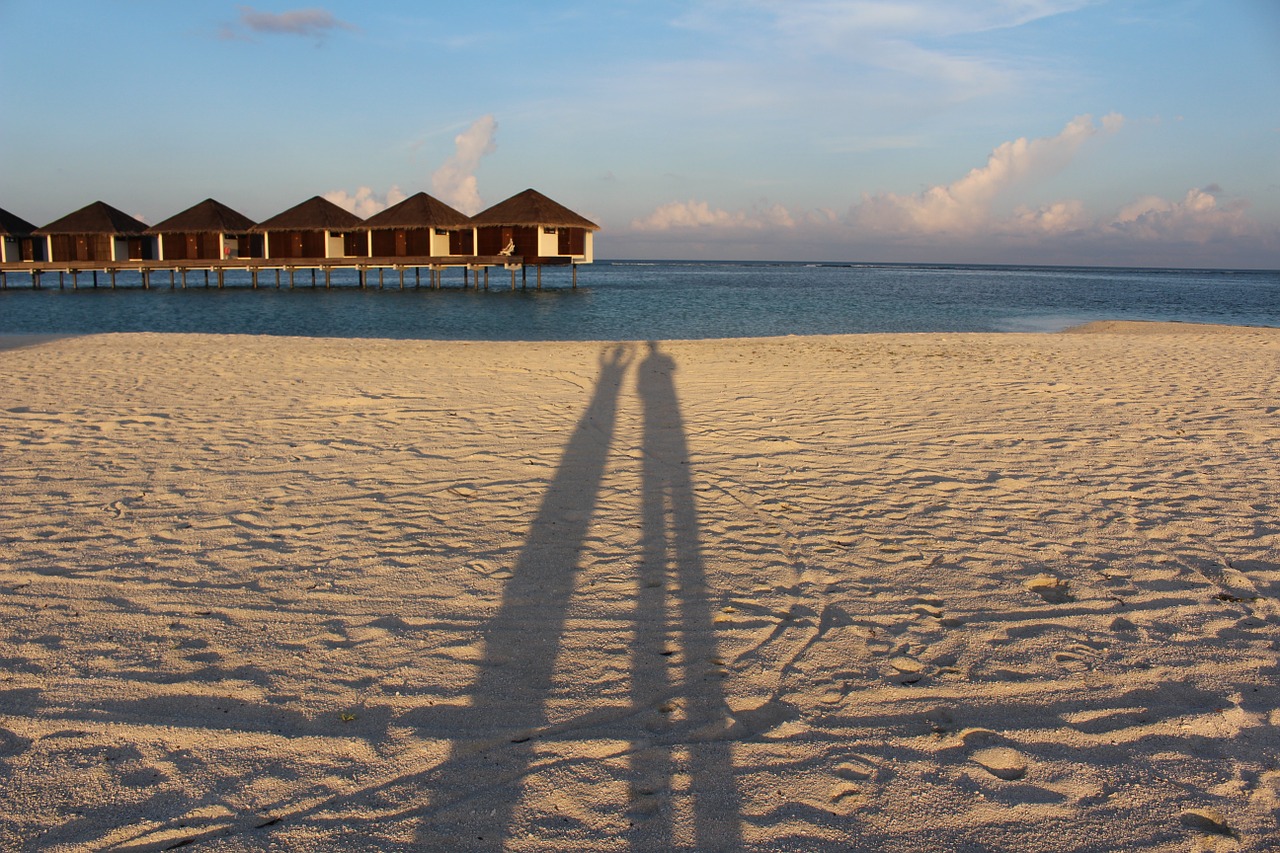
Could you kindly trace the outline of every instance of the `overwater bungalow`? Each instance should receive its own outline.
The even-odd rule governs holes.
[[[114,262],[134,260],[154,260],[156,256],[156,238],[147,233],[147,224],[101,201],[97,201],[35,230],[33,235],[47,239],[46,257],[53,262]]]
[[[533,189],[528,189],[473,216],[471,221],[476,233],[476,250],[479,255],[520,255],[527,265],[558,264],[581,264],[593,262],[593,233],[601,227]]]
[[[315,259],[369,257],[369,239],[364,220],[320,196],[314,197],[254,226],[251,231],[265,236],[264,256],[269,259]]]
[[[33,236],[36,226],[4,209],[0,209],[0,263],[18,263],[26,261],[42,261],[46,258],[44,241]]]
[[[210,198],[147,229],[147,233],[158,236],[159,260],[226,260],[263,257],[263,235],[250,233],[255,223],[247,217],[222,203]]]
[[[474,236],[470,218],[461,212],[423,192],[418,193],[370,217],[363,225],[370,231],[370,253],[375,257],[421,257],[468,256],[474,254]]]

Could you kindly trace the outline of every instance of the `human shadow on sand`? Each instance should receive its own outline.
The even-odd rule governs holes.
[[[603,797],[624,828],[618,841],[643,851],[692,846],[700,850],[740,849],[739,797],[734,778],[722,680],[705,580],[687,442],[674,382],[675,362],[651,342],[635,381],[642,408],[641,503],[638,592],[631,609],[632,630],[630,702],[598,709],[570,722],[549,725],[547,705],[581,568],[581,560],[610,453],[622,380],[631,360],[631,349],[621,346],[606,353],[592,399],[568,442],[494,616],[483,633],[484,655],[465,710],[419,721],[452,739],[450,758],[421,778],[431,800],[422,817],[418,840],[421,845],[503,850],[526,833],[572,845],[572,829],[518,817],[530,795],[525,782],[534,774],[563,772],[566,766],[607,760],[614,768],[603,777],[625,776],[627,786]],[[569,755],[561,749],[582,738],[617,744],[607,759]],[[677,813],[693,818],[677,839]]]

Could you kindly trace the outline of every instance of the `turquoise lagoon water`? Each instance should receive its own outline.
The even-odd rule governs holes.
[[[528,289],[511,290],[509,274],[494,270],[488,292],[464,289],[461,270],[447,271],[444,289],[415,288],[411,271],[402,291],[397,273],[387,271],[383,289],[371,273],[371,288],[359,289],[354,271],[335,272],[332,289],[311,288],[309,273],[298,274],[295,289],[275,289],[273,273],[262,274],[259,289],[250,289],[248,273],[229,273],[226,288],[205,288],[200,273],[189,275],[189,287],[170,290],[167,273],[154,274],[150,291],[141,289],[137,275],[120,275],[120,288],[111,289],[104,274],[96,290],[82,272],[78,289],[59,289],[57,275],[44,275],[42,290],[31,289],[27,275],[10,274],[8,290],[0,291],[0,334],[73,334],[128,331],[232,333],[369,338],[492,340],[639,340],[882,332],[980,331],[985,332],[1051,331],[1101,318],[1280,326],[1280,272],[924,265],[605,261],[579,268],[579,288],[572,290],[567,268],[547,268],[539,292],[530,271]]]

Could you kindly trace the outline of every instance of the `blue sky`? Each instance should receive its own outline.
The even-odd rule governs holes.
[[[649,0],[528,2],[323,2],[316,6],[153,0],[0,0],[0,77],[10,85],[0,126],[0,206],[40,225],[98,198],[154,223],[211,195],[257,220],[319,193],[365,215],[421,189],[472,213],[531,185],[600,223],[599,257],[1119,264],[1280,268],[1280,3],[1275,0]]]

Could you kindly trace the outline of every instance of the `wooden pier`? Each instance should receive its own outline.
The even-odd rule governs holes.
[[[332,288],[332,275],[335,270],[356,270],[360,289],[371,287],[371,274],[376,272],[378,289],[386,288],[388,271],[394,280],[391,285],[403,290],[408,286],[407,273],[412,272],[412,286],[418,288],[424,285],[432,289],[442,289],[445,269],[462,269],[464,288],[490,289],[490,270],[497,268],[510,274],[510,288],[516,290],[518,271],[522,288],[528,287],[528,267],[533,266],[536,271],[535,288],[542,289],[542,266],[570,266],[572,287],[577,288],[577,264],[570,258],[493,255],[489,256],[453,256],[306,258],[233,258],[221,260],[197,259],[106,261],[35,261],[0,263],[0,289],[8,289],[10,274],[28,275],[32,289],[42,289],[45,276],[57,274],[59,289],[104,286],[116,288],[118,275],[123,272],[139,274],[143,289],[151,289],[157,274],[161,276],[160,286],[185,288],[191,285],[189,274],[203,275],[197,286],[224,288],[228,271],[248,272],[251,287],[297,287],[299,272],[305,275],[301,286],[317,288],[322,274],[324,288]],[[106,283],[100,280],[99,273],[107,277]]]

